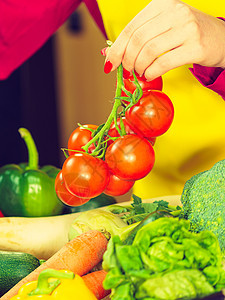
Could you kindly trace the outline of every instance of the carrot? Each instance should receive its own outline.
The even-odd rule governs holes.
[[[105,290],[103,287],[103,282],[107,273],[103,270],[99,270],[91,273],[89,273],[86,275],[82,276],[82,278],[87,286],[94,294],[98,300],[105,298],[106,296],[110,294],[110,290]]]
[[[50,258],[27,276],[19,282],[11,289],[7,293],[1,297],[1,300],[9,300],[13,296],[17,294],[20,287],[28,282],[32,281],[37,280],[39,273],[43,270],[48,268],[52,268],[58,270],[70,270],[76,274],[81,276],[87,273],[96,265],[102,260],[105,251],[107,247],[107,240],[103,234],[98,231],[94,230],[86,232],[79,236],[78,236],[66,244],[57,252]]]

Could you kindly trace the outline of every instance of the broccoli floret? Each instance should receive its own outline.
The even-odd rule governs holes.
[[[225,159],[217,163],[209,170],[200,173],[194,176],[189,180],[186,183],[182,192],[181,201],[183,205],[182,210],[182,215],[191,222],[191,230],[198,232],[205,230],[211,230],[218,238],[219,242],[222,252],[225,252]]]
[[[191,209],[191,205],[189,201],[190,193],[190,192],[192,189],[192,187],[197,178],[201,176],[204,173],[208,171],[205,171],[195,175],[192,177],[185,183],[181,197],[181,201],[183,205],[182,214],[185,216],[183,217],[188,217],[189,213],[189,212]]]

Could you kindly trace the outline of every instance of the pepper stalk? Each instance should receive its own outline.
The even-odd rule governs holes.
[[[40,273],[38,278],[37,285],[36,289],[35,289],[29,293],[29,296],[51,294],[61,282],[60,283],[60,279],[74,279],[75,276],[73,272],[63,272],[52,269],[48,269],[44,270]],[[49,278],[55,278],[56,280],[49,282]]]
[[[36,145],[33,138],[32,137],[31,133],[25,128],[19,128],[19,130],[18,130],[21,136],[24,140],[26,144],[28,152],[28,164],[26,168],[28,170],[32,169],[33,170],[37,170],[38,168],[39,161],[39,157]]]

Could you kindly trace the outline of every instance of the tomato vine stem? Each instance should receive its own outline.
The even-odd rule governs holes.
[[[113,121],[114,121],[115,127],[121,137],[126,134],[125,127],[121,115],[123,114],[118,113],[118,109],[122,106],[124,112],[129,108],[138,102],[138,100],[142,97],[143,93],[142,89],[138,81],[134,71],[133,72],[134,82],[136,86],[136,91],[132,94],[125,89],[123,81],[123,67],[121,63],[117,69],[117,82],[114,103],[112,110],[107,120],[96,132],[92,139],[84,146],[81,148],[88,154],[88,149],[91,144],[95,144],[95,148],[90,155],[98,157],[103,158],[106,150],[107,144],[104,140],[104,137],[108,132]],[[130,102],[124,109],[123,100],[125,99]],[[124,91],[127,95],[127,97],[121,97],[121,92]],[[118,116],[120,117],[120,128],[117,122]]]
[[[100,144],[105,133],[108,132],[109,129],[113,121],[117,120],[117,113],[119,108],[122,104],[121,105],[121,100],[118,98],[122,95],[121,94],[123,83],[123,69],[122,64],[118,67],[117,72],[117,84],[116,88],[115,99],[113,107],[111,112],[107,120],[104,125],[98,133],[84,146],[81,148],[86,152],[88,152],[88,149],[90,145],[98,141],[98,145],[100,146]],[[94,156],[96,151],[98,154],[98,146],[92,153],[93,157]],[[115,126],[117,126],[117,122],[115,122]]]

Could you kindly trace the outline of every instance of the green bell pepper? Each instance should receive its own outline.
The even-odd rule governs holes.
[[[55,190],[55,180],[56,176],[60,170],[53,166],[48,165],[41,168],[39,168],[39,158],[37,149],[34,141],[29,131],[24,128],[20,128],[19,132],[26,144],[28,151],[28,156],[29,158],[28,163],[22,163],[18,165],[14,164],[9,164],[0,168],[0,209],[5,216],[39,217],[57,215],[62,213],[64,206],[57,196]]]

